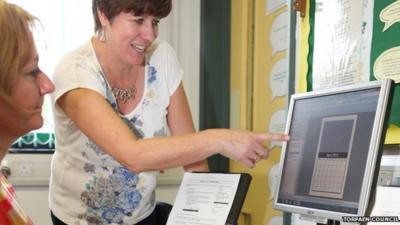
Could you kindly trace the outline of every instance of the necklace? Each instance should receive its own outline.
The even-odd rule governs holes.
[[[136,82],[138,78],[139,75],[136,75],[134,81],[130,87],[126,88],[124,88],[112,87],[111,90],[113,94],[117,100],[124,103],[125,104],[128,100],[132,99],[134,100],[136,96],[137,92],[136,86]]]
[[[113,87],[112,90],[113,93],[116,98],[124,103],[125,103],[130,99],[135,99],[136,93],[136,88],[134,83],[131,87],[125,88],[119,88]]]

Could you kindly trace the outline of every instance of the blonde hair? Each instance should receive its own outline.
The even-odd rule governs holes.
[[[11,99],[11,92],[17,81],[21,73],[21,69],[28,63],[34,49],[34,42],[31,30],[30,28],[37,18],[32,15],[20,7],[16,5],[8,3],[4,0],[0,0],[0,99],[9,104],[15,107],[15,106]]]

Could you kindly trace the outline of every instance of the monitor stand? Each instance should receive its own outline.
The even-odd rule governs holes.
[[[309,215],[301,214],[299,215],[299,219],[315,223],[317,225],[340,225],[340,221],[336,220],[329,219],[324,217],[313,216]]]
[[[316,223],[316,225],[340,225],[340,221],[328,219],[327,223],[326,224],[322,223]]]

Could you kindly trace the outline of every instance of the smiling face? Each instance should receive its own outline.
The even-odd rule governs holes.
[[[130,65],[143,65],[145,57],[145,53],[147,49],[157,37],[158,33],[158,29],[159,19],[153,16],[148,15],[138,16],[133,15],[133,13],[128,13],[122,12],[113,18],[111,22],[99,11],[99,17],[105,32],[106,40],[105,44],[106,44],[110,53],[120,62]]]

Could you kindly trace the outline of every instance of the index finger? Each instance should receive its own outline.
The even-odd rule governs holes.
[[[262,134],[258,134],[258,140],[261,141],[265,141],[269,140],[276,141],[288,141],[290,138],[290,136],[285,134],[269,133],[260,133]]]

